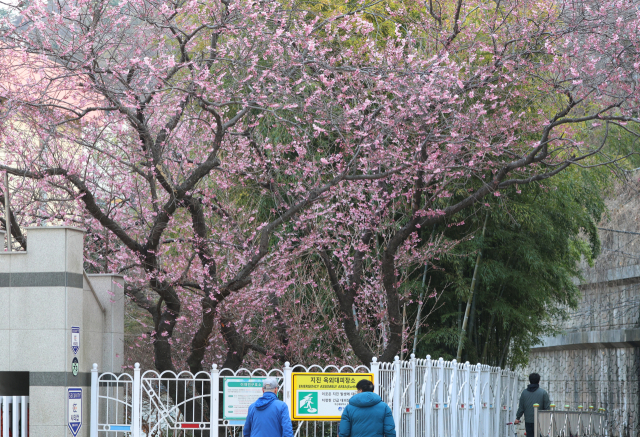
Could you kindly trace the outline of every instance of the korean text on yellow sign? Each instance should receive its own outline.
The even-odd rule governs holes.
[[[367,373],[292,373],[292,420],[310,420],[323,421],[339,420],[351,397],[357,393],[356,384],[363,379],[373,382],[373,374]]]

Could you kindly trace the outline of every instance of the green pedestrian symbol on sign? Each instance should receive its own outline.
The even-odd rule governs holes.
[[[299,414],[318,414],[318,392],[298,392],[299,406]]]

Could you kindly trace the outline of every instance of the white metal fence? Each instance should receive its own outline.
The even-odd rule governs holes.
[[[380,363],[376,372],[376,362],[372,363],[372,371],[380,377],[376,379],[376,388],[384,401],[391,407],[399,436],[408,437],[420,436],[431,437],[507,437],[507,422],[512,420],[517,408],[519,391],[524,387],[524,381],[516,373],[480,364],[474,365],[457,363],[456,361],[432,360],[429,355],[426,359],[417,359],[413,358],[408,361],[397,360],[393,363]]]
[[[535,421],[537,425],[537,433],[544,437],[562,437],[569,436],[592,437],[599,437],[608,435],[606,423],[606,415],[604,409],[600,407],[597,412],[592,405],[585,411],[581,405],[574,411],[570,411],[567,405],[565,411],[557,411],[553,408],[546,411],[539,411],[535,407]]]
[[[396,425],[397,435],[403,437],[507,437],[507,423],[514,418],[519,392],[526,386],[516,373],[480,364],[472,365],[443,360],[417,359],[413,357],[407,361],[400,361],[397,356],[393,363],[378,363],[375,358],[370,366],[292,366],[287,362],[282,369],[238,369],[219,369],[213,364],[211,371],[197,374],[149,371],[142,373],[137,363],[132,374],[99,373],[95,363],[92,374],[90,437],[213,437],[242,436],[242,421],[224,420],[220,418],[223,378],[227,376],[256,377],[273,376],[279,380],[284,401],[291,407],[291,372],[373,373],[375,390],[391,408]],[[337,422],[319,422],[297,421],[293,424],[296,437],[337,437]]]
[[[28,437],[28,420],[29,396],[0,396],[0,437]]]

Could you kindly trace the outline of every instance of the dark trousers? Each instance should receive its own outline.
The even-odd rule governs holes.
[[[534,423],[531,423],[525,422],[525,426],[526,434],[527,437],[534,437]]]

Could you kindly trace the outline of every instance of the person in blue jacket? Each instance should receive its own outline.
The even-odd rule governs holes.
[[[349,402],[342,414],[339,429],[339,437],[373,437],[377,436],[392,437],[396,437],[395,425],[391,410],[374,391],[374,386],[371,381],[364,379],[358,382],[356,386],[358,393],[350,398]]]
[[[288,408],[285,403],[277,399],[278,383],[276,378],[269,377],[264,380],[263,385],[263,395],[257,401],[250,405],[244,427],[243,432],[244,437],[293,437],[292,425]]]

